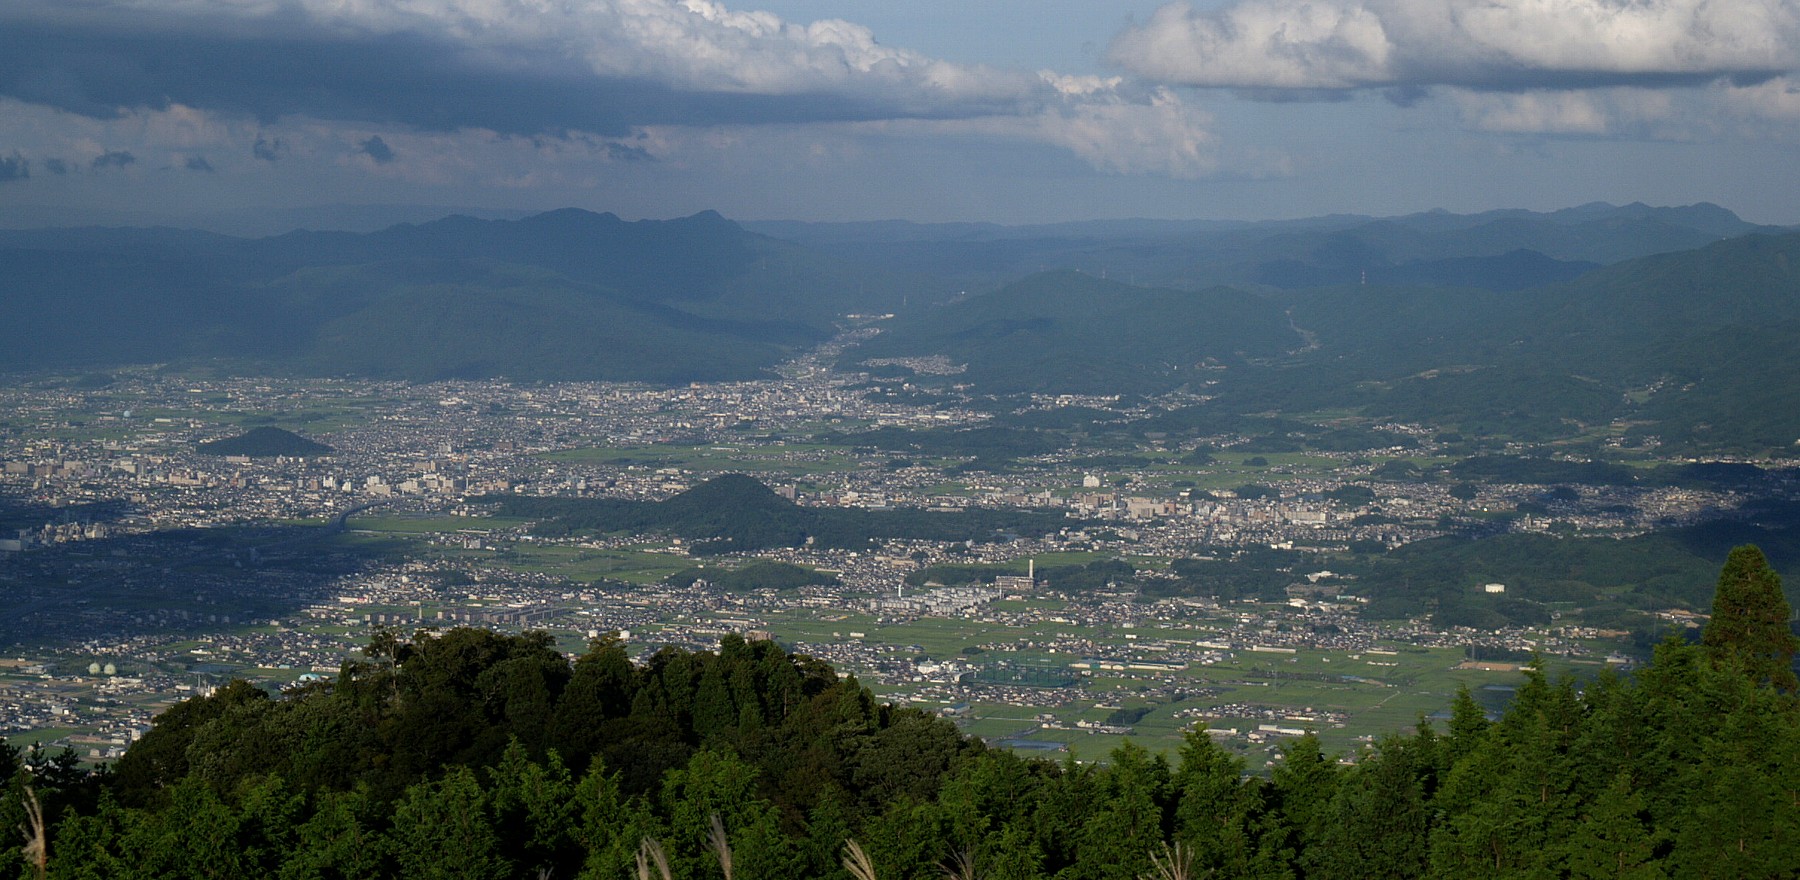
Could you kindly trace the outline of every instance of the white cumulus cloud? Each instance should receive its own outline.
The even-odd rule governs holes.
[[[1181,179],[1201,178],[1217,169],[1213,135],[1208,131],[1211,115],[1183,104],[1177,95],[1160,90],[1149,103],[1129,103],[1120,101],[1075,103],[1065,108],[1050,110],[1030,121],[1039,140],[1065,148],[1102,170],[1124,173],[1153,173]]]
[[[1716,78],[1763,79],[1800,68],[1800,0],[1239,0],[1217,9],[1200,9],[1183,2],[1162,7],[1145,22],[1119,33],[1110,47],[1110,58],[1125,69],[1159,81],[1190,86],[1259,89],[1333,89],[1444,85],[1497,90],[1703,83]]]

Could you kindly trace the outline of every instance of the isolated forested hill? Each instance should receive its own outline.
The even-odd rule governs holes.
[[[604,498],[588,499],[496,494],[479,500],[495,505],[498,515],[534,519],[534,532],[550,535],[610,533],[662,533],[692,540],[689,553],[705,555],[807,545],[819,548],[860,549],[885,540],[971,541],[989,539],[1001,532],[1039,536],[1069,526],[1070,520],[1059,514],[1011,510],[970,509],[950,512],[907,509],[876,511],[853,508],[805,508],[779,496],[755,478],[740,474],[724,474],[663,501]]]
[[[212,455],[234,455],[254,457],[276,457],[280,456],[301,457],[328,455],[333,451],[332,447],[309,439],[284,429],[268,426],[262,426],[251,429],[240,435],[199,444],[197,448],[201,453]]]

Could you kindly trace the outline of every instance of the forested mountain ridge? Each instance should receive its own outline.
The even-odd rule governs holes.
[[[851,353],[854,358],[895,357],[927,353],[944,355],[968,370],[949,378],[973,382],[983,391],[1002,393],[1050,391],[1096,394],[1130,391],[1153,392],[1206,381],[1219,366],[1242,366],[1254,359],[1278,357],[1305,344],[1276,302],[1231,288],[1185,291],[1145,288],[1070,271],[1037,274],[1001,288],[897,321],[892,328]]]
[[[218,366],[232,371],[374,376],[418,380],[502,377],[527,380],[613,379],[667,382],[763,376],[762,369],[834,333],[834,320],[845,311],[889,311],[915,286],[752,233],[711,212],[675,220],[627,222],[610,215],[566,209],[510,222],[457,217],[366,234],[303,232],[252,240],[164,229],[0,231],[0,305],[12,319],[0,326],[0,370],[79,368],[158,362]]]
[[[1800,304],[1800,235],[1747,235],[1691,251],[1646,257],[1609,267],[1575,281],[1476,303],[1465,297],[1444,304],[1466,308],[1442,335],[1434,364],[1407,367],[1445,370],[1433,377],[1393,376],[1374,402],[1375,410],[1403,418],[1443,415],[1443,404],[1482,396],[1489,411],[1515,411],[1528,420],[1567,419],[1588,424],[1624,420],[1642,422],[1634,431],[1678,443],[1760,449],[1791,447],[1800,436],[1800,409],[1795,408],[1796,361],[1792,354],[1800,344],[1800,323],[1789,317]]]
[[[658,841],[673,878],[846,878],[846,840],[869,857],[856,876],[926,879],[958,865],[995,880],[1126,880],[1154,876],[1344,880],[1440,877],[1784,877],[1799,871],[1800,707],[1792,689],[1795,646],[1778,580],[1755,547],[1738,547],[1725,562],[1700,645],[1672,638],[1633,676],[1554,682],[1534,667],[1503,716],[1490,721],[1466,691],[1454,698],[1444,730],[1423,719],[1339,763],[1309,735],[1293,739],[1264,777],[1196,729],[1172,762],[1128,743],[1100,765],[1025,759],[960,736],[949,723],[914,710],[881,706],[855,681],[769,644],[726,637],[717,653],[662,650],[634,666],[616,641],[599,641],[571,665],[542,635],[504,636],[478,630],[379,638],[335,680],[273,698],[241,682],[169,709],[110,774],[87,775],[67,761],[30,753],[0,802],[0,819],[26,826],[25,803],[44,802],[48,877],[627,877],[645,840]],[[31,872],[20,849],[0,851],[0,877]]]
[[[959,268],[944,262],[893,271],[754,233],[711,212],[675,220],[626,222],[612,215],[565,209],[509,222],[457,217],[366,234],[301,232],[252,241],[170,229],[0,231],[0,370],[83,369],[158,362],[230,373],[406,379],[616,380],[664,383],[767,377],[769,367],[843,330],[845,315],[897,314],[878,337],[850,350],[846,362],[943,355],[967,371],[921,384],[971,384],[975,393],[1207,394],[1221,411],[1248,413],[1351,408],[1360,415],[1535,442],[1616,426],[1638,443],[1651,438],[1680,450],[1766,454],[1800,439],[1800,374],[1788,353],[1800,344],[1800,321],[1789,318],[1800,292],[1800,235],[1763,233],[1717,207],[1590,206],[1556,214],[1428,215],[1256,226],[1258,238],[1195,257],[1216,269],[1254,243],[1254,273],[1213,272],[1234,287],[1126,270],[1101,260],[1052,271],[991,261],[992,284],[958,291]],[[1522,246],[1538,235],[1567,237],[1560,258]],[[1633,258],[1607,265],[1563,259],[1584,254]],[[986,231],[975,238],[1011,247],[1019,240]]]
[[[1632,437],[1655,437],[1676,447],[1760,452],[1790,448],[1800,436],[1800,324],[1800,234],[1737,237],[1695,250],[1644,257],[1600,269],[1573,281],[1518,291],[1371,284],[1255,294],[1226,288],[1202,291],[1154,290],[1069,272],[1043,274],[898,320],[848,360],[945,355],[966,372],[914,379],[923,384],[972,383],[978,391],[1153,394],[1179,387],[1207,393],[1216,412],[1238,414],[1353,408],[1366,415],[1488,435],[1543,441],[1615,423]]]
[[[1777,234],[1793,230],[1748,223],[1722,207],[1706,203],[1677,207],[1595,203],[1549,212],[1503,209],[1463,215],[1440,210],[1393,217],[1342,215],[1262,222],[1111,220],[1008,227],[974,223],[917,224],[894,221],[867,223],[752,222],[748,228],[877,267],[942,275],[969,290],[991,288],[1044,270],[1078,270],[1156,287],[1199,289],[1222,284],[1299,288],[1367,283],[1478,287],[1493,290],[1520,289],[1572,278],[1597,267],[1648,255],[1697,248],[1727,238],[1759,232]]]

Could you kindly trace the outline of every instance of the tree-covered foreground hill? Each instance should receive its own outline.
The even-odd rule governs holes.
[[[1738,547],[1722,569],[1712,619],[1698,645],[1671,638],[1635,676],[1552,682],[1534,669],[1502,718],[1486,719],[1466,691],[1449,708],[1449,724],[1391,733],[1355,756],[1324,755],[1312,735],[1294,739],[1264,776],[1196,729],[1173,762],[1127,744],[1098,764],[1034,760],[985,747],[928,714],[880,705],[854,680],[768,643],[727,638],[716,653],[663,650],[636,666],[616,641],[599,641],[571,664],[540,634],[509,636],[467,628],[403,640],[384,634],[334,681],[274,697],[241,682],[168,710],[110,773],[85,774],[66,760],[3,751],[12,783],[0,804],[0,822],[23,831],[29,846],[0,854],[0,876],[91,878],[769,878],[957,878],[1093,880],[1152,878],[1762,878],[1800,875],[1800,710],[1793,689],[1794,642],[1778,579],[1754,547]]]

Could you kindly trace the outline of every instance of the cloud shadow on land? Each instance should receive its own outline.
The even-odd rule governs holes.
[[[91,538],[33,546],[20,553],[0,554],[0,581],[4,581],[8,613],[0,616],[0,651],[147,635],[207,632],[288,614],[324,598],[337,579],[366,569],[384,557],[386,548],[379,544],[349,545],[330,540],[333,532],[326,526],[263,525],[243,528],[189,528]],[[39,536],[46,525],[66,532],[109,527],[135,512],[134,506],[117,500],[70,507],[49,507],[0,491],[0,538],[12,539],[22,527]]]

